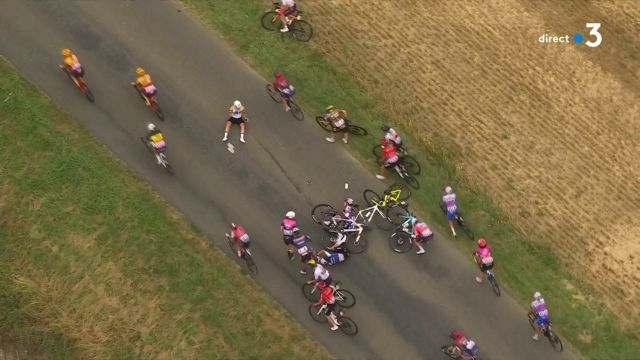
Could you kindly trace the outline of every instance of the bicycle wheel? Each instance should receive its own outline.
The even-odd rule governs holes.
[[[302,286],[302,291],[305,298],[310,301],[315,303],[319,300],[320,296],[320,292],[318,288],[317,288],[315,284],[309,284],[305,282]]]
[[[152,105],[152,109],[156,116],[162,121],[164,121],[165,117],[163,112],[159,105],[155,102],[153,102]]]
[[[403,178],[403,179],[408,185],[417,190],[418,188],[419,190],[419,183],[417,179],[411,174],[409,172],[405,171]]]
[[[564,351],[563,350],[563,344],[560,338],[552,331],[554,330],[549,330],[547,335],[548,339],[555,351],[560,352]]]
[[[450,349],[451,345],[444,345],[441,347],[441,351],[448,356],[452,358],[459,358],[454,356]]]
[[[300,121],[304,120],[304,114],[302,110],[293,100],[289,100],[290,112],[293,116],[295,118]]]
[[[246,263],[248,269],[251,274],[255,275],[258,273],[258,269],[257,266],[253,260],[251,255],[246,253],[245,254],[244,259]]]
[[[355,239],[357,237],[357,233],[348,233],[350,234],[354,234],[349,238],[347,240],[346,246],[350,253],[359,254],[365,251],[368,247],[368,241],[364,236],[362,233],[356,244]]]
[[[395,205],[397,206],[388,207],[385,212],[385,215],[390,223],[394,225],[400,225],[406,220],[406,216],[411,215],[406,207],[399,205]]]
[[[316,307],[312,305],[314,304],[310,304],[308,310],[311,317],[313,319],[317,322],[322,323],[327,321],[324,311],[325,310],[321,307]]]
[[[534,316],[530,313],[528,313],[528,319],[529,323],[533,330],[534,329],[535,331],[535,320]]]
[[[414,175],[419,175],[421,171],[421,169],[420,165],[415,158],[411,157],[413,156],[406,156],[402,157],[402,161],[405,166],[405,169],[409,172]]]
[[[362,127],[355,125],[348,125],[347,130],[350,134],[357,136],[363,136],[368,134],[368,131]]]
[[[380,159],[382,154],[382,146],[378,144],[377,144],[373,147],[372,152],[376,159]]]
[[[324,221],[328,220],[326,216],[333,216],[338,211],[328,204],[320,204],[315,206],[312,210],[312,217],[313,221],[325,227]]]
[[[363,193],[363,195],[365,202],[368,206],[372,206],[382,201],[382,198],[374,191],[370,189],[366,189]]]
[[[463,231],[467,236],[470,240],[474,240],[475,238],[473,231],[470,229],[466,223],[466,222],[462,217],[461,215],[458,215],[457,221]]]
[[[345,308],[349,308],[353,307],[356,303],[356,299],[354,295],[349,291],[344,289],[338,289],[337,291],[336,289],[334,296],[337,302],[340,307]]]
[[[267,84],[266,87],[266,89],[269,95],[272,99],[274,101],[278,103],[280,103],[282,102],[282,98],[279,93],[273,86],[272,84]]]
[[[495,276],[493,274],[489,276],[489,274],[487,277],[492,287],[493,292],[497,295],[495,296],[499,296],[501,295],[501,291],[496,279],[495,280]]]
[[[399,191],[399,195],[397,201],[405,201],[410,198],[411,194],[411,190],[404,184],[395,182],[391,185],[386,189],[385,188],[385,193],[390,193],[393,191]]]
[[[328,132],[331,132],[332,130],[333,129],[330,121],[325,119],[321,116],[317,116],[316,119],[316,121],[321,128]]]
[[[398,232],[394,232],[390,237],[390,241],[389,243],[393,251],[400,253],[405,253],[410,250],[412,246],[412,242],[410,236],[404,232],[400,231]]]
[[[297,20],[290,25],[290,32],[294,39],[298,41],[304,42],[308,42],[312,38],[313,32],[312,25],[307,22],[303,20]]]
[[[279,29],[279,26],[280,22],[275,11],[268,11],[262,16],[261,21],[262,26],[267,30],[271,31],[275,31]]]
[[[393,226],[393,225],[388,219],[385,215],[376,214],[375,216],[374,214],[374,221],[377,227],[382,230],[387,231],[391,230]]]
[[[95,102],[95,99],[90,89],[85,85],[85,88],[84,93],[86,98],[91,102]]]
[[[341,331],[347,335],[354,336],[358,333],[358,329],[357,325],[351,318],[342,316],[344,317],[340,317],[339,322]]]

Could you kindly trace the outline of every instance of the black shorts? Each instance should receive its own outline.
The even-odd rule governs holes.
[[[244,118],[237,118],[229,117],[229,119],[227,121],[231,122],[233,124],[238,125],[246,122]]]
[[[337,133],[343,132],[347,132],[348,131],[348,127],[346,125],[342,128],[333,127],[333,124],[332,127],[332,132]]]
[[[327,306],[325,310],[325,315],[328,316],[334,311],[336,304],[335,300],[333,304],[327,304]]]
[[[423,237],[421,236],[417,238],[417,241],[420,243],[424,243],[432,239],[433,238],[433,234],[430,235],[425,237]]]
[[[305,255],[301,256],[301,262],[304,263],[305,263],[312,259],[312,254],[313,253],[309,252]]]
[[[294,236],[283,236],[283,238],[284,244],[288,246],[292,245],[293,237]]]
[[[484,264],[481,263],[480,266],[481,271],[486,272],[488,270],[494,269],[493,268],[495,261],[488,265]]]

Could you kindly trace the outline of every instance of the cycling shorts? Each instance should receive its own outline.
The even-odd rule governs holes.
[[[302,263],[306,263],[307,262],[313,258],[312,253],[311,251],[305,255],[301,255],[301,261]]]
[[[328,316],[333,312],[336,306],[336,303],[335,300],[333,304],[327,304],[327,306],[325,310],[325,315]]]
[[[452,211],[447,210],[447,219],[450,221],[452,221],[456,219],[457,213],[457,209]]]
[[[242,117],[239,118],[229,117],[228,121],[232,123],[233,124],[238,125],[243,123],[246,122],[244,118]]]
[[[297,12],[297,6],[295,5],[291,7],[286,11],[284,12],[284,16],[288,16],[296,12]]]
[[[288,246],[293,244],[293,236],[285,235],[283,237],[284,244]]]
[[[493,268],[495,261],[489,264],[486,264],[480,263],[480,267],[481,271],[485,272],[489,270],[493,269]]]
[[[537,317],[535,318],[536,322],[537,325],[542,327],[547,326],[550,324],[550,320],[548,316],[546,317]]]
[[[431,234],[427,236],[419,236],[416,238],[419,243],[424,243],[432,239],[433,239],[434,234]]]
[[[384,163],[385,167],[393,167],[398,163],[399,159],[400,158],[396,155],[384,160]]]

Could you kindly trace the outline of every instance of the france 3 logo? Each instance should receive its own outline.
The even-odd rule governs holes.
[[[545,33],[538,38],[538,42],[543,43],[559,43],[566,44],[572,42],[578,44],[582,44],[585,39],[582,33],[575,33],[573,36],[569,35],[557,36]],[[589,34],[589,40],[583,43],[586,45],[593,48],[598,47],[602,42],[602,36],[599,31],[602,23],[586,23],[586,28],[590,29]]]

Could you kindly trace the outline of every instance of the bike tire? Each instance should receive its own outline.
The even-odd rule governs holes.
[[[316,307],[311,304],[310,303],[308,310],[309,313],[312,319],[319,323],[323,323],[327,321],[326,317],[323,311],[320,311],[320,307]]]
[[[380,159],[382,155],[382,146],[378,144],[377,144],[373,147],[372,152],[373,154],[376,159]]]
[[[251,255],[245,253],[244,259],[247,267],[250,273],[254,275],[256,275],[258,272],[258,268],[254,261],[253,260]]]
[[[390,223],[394,225],[401,225],[405,220],[405,216],[409,215],[408,209],[400,205],[388,207],[385,211],[385,215]]]
[[[356,299],[354,295],[349,291],[345,289],[339,289],[335,292],[340,294],[336,296],[336,300],[338,304],[341,308],[350,308],[356,305]],[[338,298],[342,298],[339,301]]]
[[[275,11],[268,11],[266,12],[265,12],[261,19],[261,24],[263,28],[269,31],[275,31],[279,29],[278,25],[281,21],[278,21],[277,15]]]
[[[312,217],[312,220],[316,223],[321,225],[326,228],[326,226],[323,222],[325,219],[326,214],[330,212],[335,213],[338,211],[329,204],[318,204],[313,208],[311,213]]]
[[[407,155],[402,157],[401,161],[402,161],[407,171],[416,176],[420,174],[421,170],[421,166],[420,165],[414,157]]]
[[[374,191],[370,189],[366,189],[363,193],[363,197],[365,201],[365,202],[368,206],[372,206],[382,201],[382,198]]]
[[[267,92],[272,99],[274,101],[277,103],[282,103],[282,98],[279,93],[273,86],[272,84],[267,84],[266,87]]]
[[[173,167],[167,162],[164,166],[165,169],[169,175],[174,175],[175,173]]]
[[[350,233],[348,234],[353,234],[352,237],[354,237],[353,239],[349,239],[348,237],[347,241],[346,246],[349,252],[354,254],[358,254],[362,253],[367,250],[368,246],[368,241],[364,235],[362,234],[361,234],[357,244],[356,242],[355,244],[355,237],[357,237],[358,236],[354,233]]]
[[[232,255],[236,256],[236,252],[235,243],[231,240],[228,238],[227,237],[227,242],[232,254]]]
[[[386,217],[386,215],[381,216],[379,215],[374,215],[374,221],[377,227],[382,230],[384,231],[388,231],[392,229],[393,225]]]
[[[443,345],[441,348],[441,350],[443,353],[451,358],[456,358],[451,352],[449,349],[450,347],[450,345]]]
[[[348,124],[347,131],[351,134],[357,136],[366,136],[368,133],[368,131],[362,127],[355,125]]]
[[[316,284],[309,284],[305,282],[302,286],[302,291],[303,295],[307,300],[311,302],[315,302],[319,301],[320,297],[320,292],[315,285]]]
[[[560,338],[552,331],[554,330],[548,330],[548,334],[547,337],[552,346],[556,352],[562,352],[563,350],[563,344]]]
[[[400,195],[398,199],[398,201],[404,201],[408,200],[411,196],[411,190],[404,184],[397,182],[396,182],[391,185],[385,189],[385,193],[389,193],[394,190],[400,190]]]
[[[358,332],[358,328],[356,323],[350,318],[345,316],[343,316],[339,318],[340,327],[341,331],[347,335],[351,336],[355,336]]]
[[[462,217],[461,215],[458,215],[458,219],[457,220],[458,224],[461,228],[465,234],[470,240],[474,240],[475,239],[475,235],[471,229],[470,229],[466,223],[466,222]]]
[[[87,99],[92,103],[96,102],[95,101],[95,98],[90,89],[85,85],[85,89],[84,94]]]
[[[405,172],[405,176],[403,178],[404,181],[410,186],[414,189],[418,190],[419,188],[419,183],[417,179],[411,174],[409,172]]]
[[[492,275],[491,277],[488,277],[489,282],[491,285],[493,291],[498,297],[501,295],[501,291],[496,279],[495,280],[495,276]]]
[[[304,113],[300,107],[292,100],[289,100],[290,112],[294,118],[300,121],[304,121]]]
[[[390,237],[389,243],[391,248],[394,252],[401,253],[406,253],[411,249],[412,245],[411,237],[403,231],[399,231],[393,233]]]
[[[331,132],[333,128],[330,121],[329,120],[325,120],[324,117],[320,116],[317,116],[316,119],[316,123],[324,130],[328,132]]]
[[[533,315],[529,313],[528,316],[528,320],[531,327],[531,328],[535,330],[535,319]]]
[[[310,23],[309,23],[304,20],[296,20],[289,26],[292,37],[296,40],[302,42],[308,42],[312,38],[313,34],[313,29]]]
[[[164,121],[165,117],[165,116],[162,110],[158,104],[157,103],[153,103],[156,105],[152,107],[152,109],[154,113],[158,118],[159,120]]]

